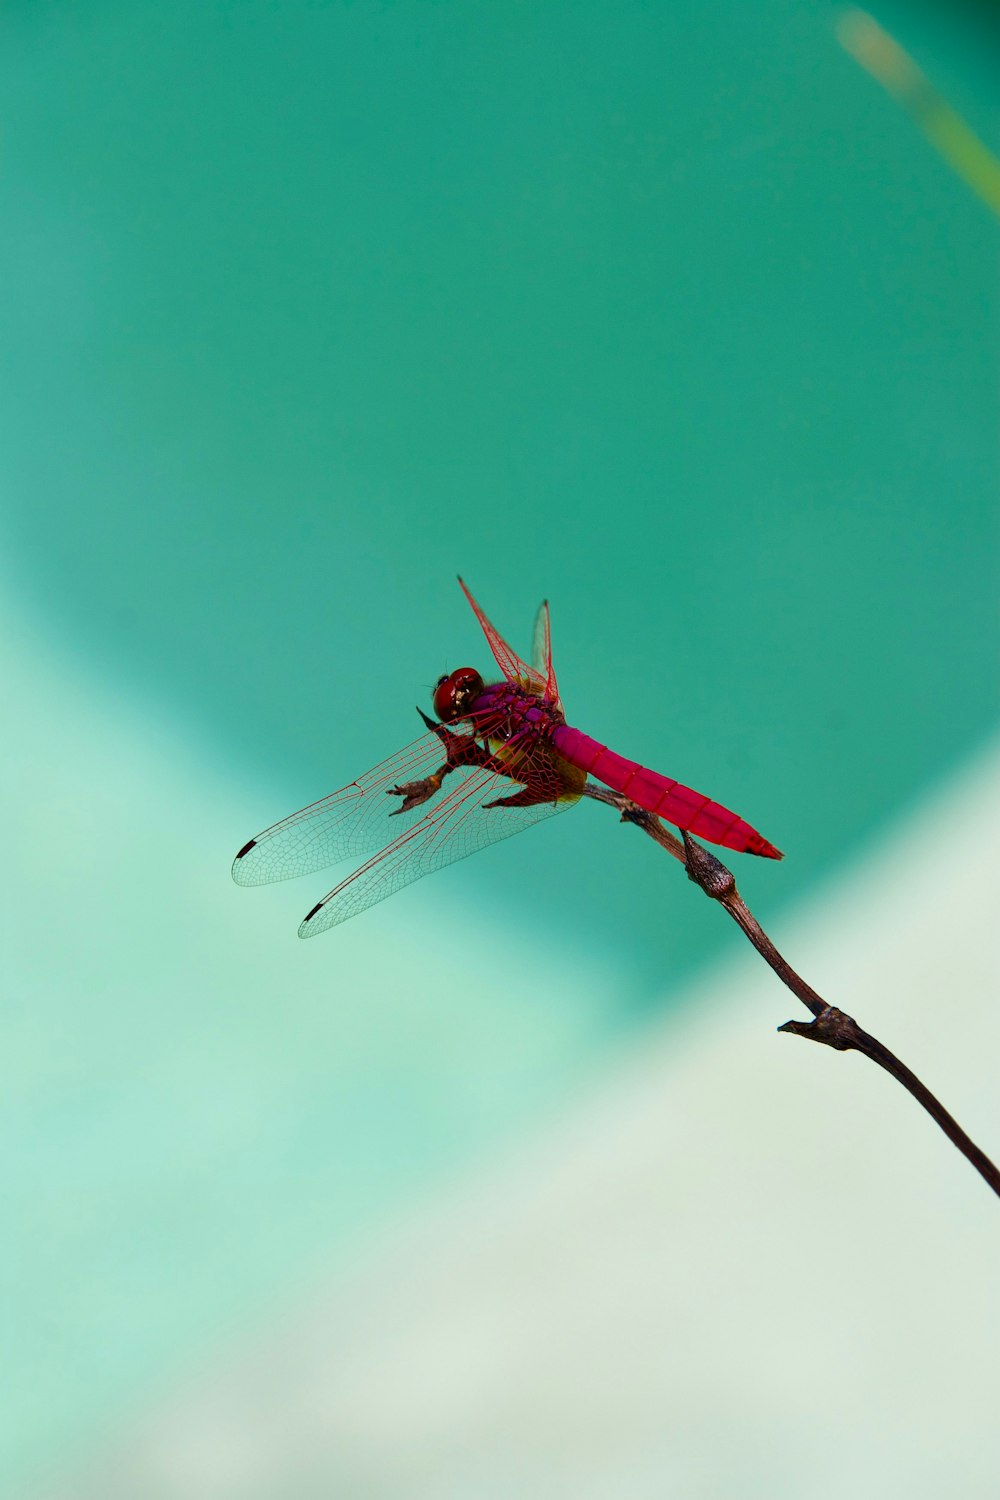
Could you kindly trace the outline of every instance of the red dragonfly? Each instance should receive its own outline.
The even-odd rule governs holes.
[[[408,747],[338,791],[275,824],[242,847],[234,860],[232,876],[239,885],[263,885],[319,870],[342,859],[378,850],[310,909],[297,931],[306,938],[347,920],[416,879],[569,807],[579,799],[590,775],[644,809],[701,838],[736,851],[779,859],[782,854],[736,814],[676,781],[626,759],[566,723],[553,670],[548,604],[541,605],[535,624],[532,666],[523,661],[494,628],[463,582],[459,580],[503,676],[491,684],[469,666],[440,677],[432,697],[437,723],[418,709],[428,731]],[[408,814],[427,803],[431,806],[394,836],[388,817]]]

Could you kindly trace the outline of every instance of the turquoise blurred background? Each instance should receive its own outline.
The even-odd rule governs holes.
[[[733,936],[652,848],[591,805],[406,892],[302,954],[294,927],[334,877],[266,893],[229,886],[231,854],[251,833],[352,778],[408,741],[440,671],[485,661],[484,644],[454,581],[459,570],[512,644],[526,649],[538,600],[552,601],[557,671],[571,724],[735,807],[787,853],[783,865],[739,862],[740,886],[766,923],[873,849],[901,817],[986,743],[996,723],[998,224],[835,41],[836,7],[825,3],[636,4],[106,3],[51,3],[5,6],[0,21],[3,362],[0,369],[9,809],[7,1140],[15,1206],[7,1247],[21,1278],[1,1475],[29,1477],[115,1423],[117,1412],[315,1264],[324,1264],[424,1184],[527,1126],[677,997]],[[996,11],[898,1],[878,11],[973,128],[996,148]],[[495,955],[495,932],[523,934],[531,992]]]

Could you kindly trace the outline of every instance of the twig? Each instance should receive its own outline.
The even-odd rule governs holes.
[[[655,817],[623,796],[588,781],[583,794],[617,809],[623,821],[635,824],[684,866],[690,879],[724,908],[781,980],[809,1010],[814,1018],[811,1022],[787,1021],[777,1030],[806,1038],[840,1051],[856,1050],[871,1059],[900,1083],[916,1099],[995,1192],[1000,1197],[1000,1170],[973,1142],[924,1084],[884,1045],[861,1028],[852,1017],[830,1005],[792,969],[767,936],[740,895],[732,872],[712,853],[685,832],[681,841]]]

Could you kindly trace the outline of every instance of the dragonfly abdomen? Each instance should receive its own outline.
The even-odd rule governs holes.
[[[781,853],[740,817],[722,805],[684,785],[623,757],[576,729],[561,724],[552,731],[551,744],[566,760],[648,811],[699,837],[726,848],[773,858],[782,858]]]

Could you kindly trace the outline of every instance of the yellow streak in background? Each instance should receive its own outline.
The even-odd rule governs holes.
[[[860,10],[851,10],[844,14],[837,26],[837,36],[841,44],[886,90],[904,108],[942,157],[989,208],[1000,218],[1000,162],[938,91],[905,50],[868,14]]]

